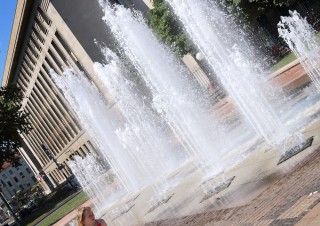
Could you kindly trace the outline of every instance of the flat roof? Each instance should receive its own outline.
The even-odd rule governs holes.
[[[33,1],[29,0],[17,0],[17,4],[15,12],[14,20],[11,33],[7,54],[4,71],[2,81],[2,86],[6,86],[13,80],[16,70],[15,66],[18,62],[20,55],[20,49],[23,43],[25,31],[26,31],[28,23],[28,19],[30,15],[30,10],[32,6]]]

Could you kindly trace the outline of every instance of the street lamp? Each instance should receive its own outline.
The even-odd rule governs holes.
[[[60,163],[55,159],[53,154],[46,144],[41,144],[41,148],[43,149],[45,153],[49,158],[49,159],[54,161],[55,165],[56,164],[59,171],[62,172],[62,173],[69,184],[70,184],[71,188],[74,188],[73,184],[72,184],[67,176],[63,170],[65,168],[63,164]]]
[[[200,61],[201,61],[205,58],[202,52],[198,52],[196,55],[196,59]]]

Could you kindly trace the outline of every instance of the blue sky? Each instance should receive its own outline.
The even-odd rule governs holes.
[[[10,38],[13,20],[16,6],[17,0],[0,0],[0,87],[1,85],[2,79],[5,62]]]

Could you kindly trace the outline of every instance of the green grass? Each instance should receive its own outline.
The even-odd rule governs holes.
[[[290,63],[296,59],[297,59],[295,55],[293,54],[295,53],[291,53],[282,59],[270,69],[272,70],[270,71],[274,72],[281,68]]]
[[[271,68],[271,71],[274,72],[279,69],[290,63],[296,59],[297,59],[295,55],[292,53],[291,53],[285,57],[276,64]],[[320,33],[319,31],[316,35],[317,38],[320,43]]]
[[[39,224],[41,226],[47,226],[52,224],[53,223],[54,223],[75,209],[89,199],[85,192],[81,192],[81,193],[67,203],[65,205],[54,212]],[[27,226],[31,226],[36,224],[35,223],[39,221],[44,215],[42,215],[36,219],[32,222],[27,224]]]
[[[25,225],[26,225],[33,221],[36,221],[33,219],[40,219],[45,216],[48,212],[63,202],[65,202],[72,194],[67,191],[62,187],[55,191],[54,191],[50,194],[39,201],[39,207],[37,208],[33,211],[25,216],[22,221],[24,226]]]

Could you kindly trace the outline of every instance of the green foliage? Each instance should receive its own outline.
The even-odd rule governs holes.
[[[162,0],[153,0],[154,8],[149,11],[149,15],[150,25],[153,30],[159,38],[172,48],[175,53],[180,56],[192,51],[192,47],[190,42],[188,39],[187,35],[183,30],[179,22],[173,15],[174,15],[169,5]]]
[[[260,5],[262,7],[278,6],[287,5],[289,4],[290,0],[232,0],[234,4],[238,5],[242,5],[251,4]]]
[[[297,59],[295,55],[293,54],[295,53],[290,53],[289,55],[285,57],[276,64],[271,68],[271,71],[274,72],[288,64]]]
[[[20,133],[26,133],[31,130],[31,126],[27,120],[28,114],[24,112],[21,108],[22,104],[23,94],[21,90],[15,85],[11,85],[9,86],[0,88],[0,167],[6,162],[11,162],[14,166],[19,165],[19,153],[18,149],[22,146],[21,140]]]
[[[225,0],[228,2],[240,7],[246,16],[248,20],[254,20],[254,19],[270,9],[273,9],[277,7],[284,6],[289,4],[290,0]]]

